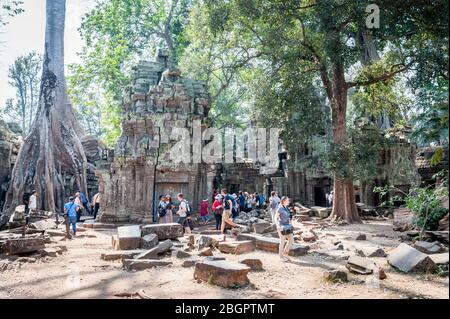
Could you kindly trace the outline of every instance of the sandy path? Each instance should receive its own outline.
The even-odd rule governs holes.
[[[260,258],[266,271],[249,273],[251,286],[235,290],[225,289],[205,283],[197,283],[193,278],[193,268],[181,268],[182,260],[174,257],[166,257],[174,262],[172,266],[157,268],[136,272],[122,270],[120,261],[111,262],[100,260],[101,251],[110,250],[110,238],[114,230],[96,230],[88,229],[75,239],[70,241],[58,241],[62,238],[54,237],[58,242],[46,246],[65,245],[69,250],[62,255],[53,258],[47,257],[34,263],[20,263],[15,261],[10,264],[7,270],[0,271],[0,298],[115,298],[114,294],[125,292],[132,293],[142,289],[153,298],[274,298],[423,298],[449,298],[448,277],[440,277],[436,275],[417,275],[399,273],[389,266],[382,257],[373,259],[386,270],[387,279],[380,281],[371,276],[349,275],[350,282],[343,284],[332,284],[322,281],[322,275],[325,270],[344,266],[345,261],[334,259],[312,252],[306,256],[293,258],[291,263],[281,262],[275,254],[258,251],[240,256],[228,255],[215,251],[215,255],[220,255],[232,260],[239,260],[243,258]],[[351,247],[352,243],[351,237],[356,233],[363,231],[372,235],[367,238],[388,249],[398,244],[397,234],[391,231],[392,226],[388,223],[327,228],[321,232],[327,234],[319,244],[326,246],[328,237],[342,240],[345,245]],[[372,237],[377,234],[383,234],[388,237]]]

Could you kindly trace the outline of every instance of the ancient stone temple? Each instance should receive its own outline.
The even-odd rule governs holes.
[[[157,215],[156,207],[160,194],[170,194],[175,202],[177,193],[183,193],[193,209],[197,209],[202,198],[212,193],[215,166],[193,161],[189,156],[199,151],[197,147],[201,141],[201,131],[207,126],[209,119],[205,116],[208,107],[206,87],[203,83],[182,77],[180,71],[169,63],[167,55],[160,51],[155,62],[141,61],[133,70],[133,83],[125,89],[123,108],[122,132],[113,153],[108,154],[105,159],[97,163],[97,175],[99,179],[99,190],[102,194],[100,220],[111,222],[130,222],[135,223],[156,221]],[[188,155],[178,147],[180,143],[180,128],[189,134],[187,141],[180,147],[189,150]]]

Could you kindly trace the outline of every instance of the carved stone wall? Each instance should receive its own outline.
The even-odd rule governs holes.
[[[215,175],[215,165],[195,163],[180,152],[177,156],[177,146],[181,138],[178,129],[186,129],[189,134],[189,151],[193,146],[194,126],[195,122],[200,123],[200,132],[205,129],[208,121],[205,115],[208,105],[205,85],[201,82],[182,78],[179,70],[168,63],[167,56],[161,51],[154,62],[142,61],[133,70],[133,83],[125,89],[122,133],[116,144],[113,155],[109,155],[107,159],[99,162],[96,173],[99,179],[99,190],[103,195],[101,199],[101,220],[111,222],[156,222],[156,210],[153,203],[158,203],[159,195],[170,194],[175,202],[177,193],[183,193],[193,209],[197,210],[202,198],[211,194]]]

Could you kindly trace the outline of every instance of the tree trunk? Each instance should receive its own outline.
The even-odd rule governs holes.
[[[347,85],[345,79],[343,64],[337,63],[333,71],[332,96],[331,100],[332,116],[333,141],[336,147],[340,147],[350,142],[347,137],[346,124],[347,92]],[[356,203],[354,194],[353,181],[338,174],[340,173],[335,173],[334,180],[334,191],[332,212],[330,218],[333,220],[342,219],[350,223],[361,222],[360,218],[357,211]],[[350,158],[343,154],[342,163],[350,164]]]
[[[38,107],[32,128],[19,152],[17,160],[12,173],[12,178],[7,195],[4,210],[7,215],[14,211],[16,206],[22,204],[24,192],[29,192],[34,188],[38,194],[38,209],[58,212],[62,212],[66,193],[76,191],[72,189],[65,189],[66,176],[71,176],[76,180],[75,186],[81,190],[86,191],[86,157],[80,139],[83,133],[74,115],[72,107],[69,103],[64,74],[64,50],[65,0],[46,0],[46,18],[45,51]]]

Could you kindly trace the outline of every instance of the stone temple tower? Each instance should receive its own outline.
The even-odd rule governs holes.
[[[160,195],[170,194],[175,202],[177,193],[183,193],[194,211],[197,211],[203,197],[209,197],[212,192],[215,169],[214,165],[199,163],[187,157],[196,152],[194,144],[201,143],[201,131],[205,129],[210,120],[206,116],[208,109],[207,91],[205,85],[201,82],[183,78],[179,69],[170,64],[166,52],[160,51],[154,61],[141,61],[133,70],[133,81],[125,90],[123,104],[122,133],[116,144],[114,152],[109,152],[97,166],[96,174],[99,180],[99,190],[101,194],[101,207],[100,220],[104,222],[127,222],[136,223],[153,222],[157,220],[156,207]],[[185,151],[189,150],[188,154],[181,152],[177,155],[176,146],[180,144],[180,134],[176,134],[180,129],[189,135],[187,141],[183,146]]]

